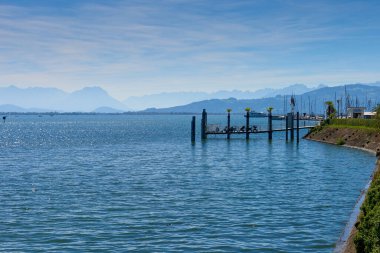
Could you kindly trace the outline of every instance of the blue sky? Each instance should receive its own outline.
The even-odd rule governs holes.
[[[296,83],[303,83],[309,86],[321,84],[334,85],[348,83],[380,81],[380,1],[345,1],[341,0],[315,1],[277,1],[259,0],[235,1],[213,0],[112,1],[14,0],[10,1],[0,0],[0,86],[16,85],[22,87],[36,86],[45,87],[55,87],[68,91],[79,89],[86,86],[101,86],[116,98],[123,99],[130,96],[175,91],[204,91],[209,92],[224,89],[256,90],[267,87],[281,87]]]

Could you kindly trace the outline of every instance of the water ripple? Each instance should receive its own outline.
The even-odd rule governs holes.
[[[265,135],[255,136],[248,142],[242,139],[224,140],[211,140],[191,146],[189,140],[189,128],[190,116],[58,116],[50,117],[22,116],[15,118],[10,117],[6,124],[1,124],[0,147],[1,172],[0,191],[0,250],[7,252],[63,252],[67,251],[134,252],[331,252],[362,188],[369,178],[375,161],[374,157],[361,151],[304,141],[299,144],[285,143],[282,133],[275,133],[273,143],[268,143]],[[209,120],[222,121],[225,117],[215,116]]]

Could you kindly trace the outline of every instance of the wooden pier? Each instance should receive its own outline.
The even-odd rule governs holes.
[[[226,135],[226,138],[229,140],[231,135],[240,135],[245,134],[247,141],[251,134],[268,134],[268,139],[272,140],[273,136],[272,132],[285,132],[286,136],[286,141],[288,141],[290,132],[290,138],[293,142],[296,133],[296,139],[298,143],[300,138],[299,129],[310,129],[316,126],[314,125],[304,126],[300,126],[299,122],[300,118],[299,112],[295,113],[288,113],[285,118],[285,127],[273,129],[271,108],[268,111],[268,128],[265,130],[260,130],[254,125],[250,126],[250,119],[249,110],[246,110],[246,124],[239,129],[234,128],[236,127],[231,127],[231,119],[230,110],[227,110],[227,126],[222,130],[218,128],[211,130],[208,128],[207,117],[207,113],[205,109],[203,109],[201,123],[201,140],[206,140],[208,137],[208,135]],[[195,143],[195,125],[196,117],[193,115],[191,125],[191,141]],[[294,123],[296,120],[296,126]]]
[[[268,130],[244,131],[233,131],[229,132],[230,136],[232,134],[247,134],[245,133],[254,134],[268,133],[275,132],[286,131],[285,127],[280,129],[276,129]],[[227,133],[223,131],[216,132],[212,131],[206,131],[206,134],[209,135],[227,135]],[[314,127],[315,126],[302,126],[298,128],[294,128],[294,130],[299,129],[310,129]],[[291,129],[292,128],[288,128],[289,132]]]

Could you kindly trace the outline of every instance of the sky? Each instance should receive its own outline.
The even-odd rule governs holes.
[[[351,83],[366,83],[380,81],[380,1],[348,0],[305,1],[301,0],[202,0],[121,0],[79,0],[75,1],[53,0],[0,0],[0,87],[15,85],[19,87],[54,87],[67,91],[72,91],[91,86],[100,86],[119,99],[163,92],[194,91],[211,92],[221,90],[255,90],[269,87],[278,88],[301,82],[311,87],[321,84],[332,85]]]

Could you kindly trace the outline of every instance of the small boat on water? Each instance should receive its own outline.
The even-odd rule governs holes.
[[[263,112],[261,112],[251,111],[250,113],[250,117],[259,118],[268,117],[268,114]]]
[[[256,118],[263,118],[268,117],[268,114],[263,112],[261,112],[251,111],[249,115],[251,116],[249,117]],[[272,115],[272,120],[284,120],[285,118],[285,116],[281,115]],[[244,115],[245,117],[247,116],[245,115]]]

